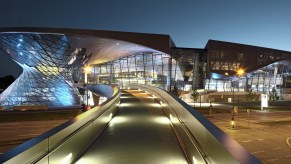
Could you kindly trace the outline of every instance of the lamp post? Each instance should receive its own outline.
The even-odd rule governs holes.
[[[86,88],[86,101],[87,101],[86,105],[88,106],[88,96],[89,98],[88,93],[88,85],[87,87],[88,83],[88,74],[90,73],[91,69],[91,67],[90,66],[86,66],[84,69],[85,76],[84,80]]]
[[[233,109],[232,113],[231,122],[232,128],[234,128],[235,120],[235,112],[237,112],[236,110],[238,110],[238,106],[237,105],[237,109],[235,109],[234,102],[234,80],[232,80],[233,95]],[[244,75],[245,72],[244,69],[239,68],[236,72],[236,74],[239,78]],[[239,92],[239,79],[238,81],[238,94]],[[238,104],[239,106],[239,93],[238,95]]]
[[[238,94],[239,92],[239,83],[240,77],[241,77],[245,74],[245,70],[241,68],[237,70],[237,74],[239,79],[238,80]],[[239,107],[239,93],[238,95],[238,109]]]

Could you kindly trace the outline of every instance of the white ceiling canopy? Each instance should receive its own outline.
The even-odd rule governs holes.
[[[67,36],[70,42],[72,47],[81,48],[86,48],[86,54],[92,54],[92,55],[87,64],[91,65],[96,64],[104,63],[106,62],[115,60],[138,53],[150,53],[161,52],[150,48],[140,45],[133,43],[128,42],[119,40],[87,36]]]

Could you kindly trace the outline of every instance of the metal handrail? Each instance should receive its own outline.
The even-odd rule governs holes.
[[[162,89],[151,86],[138,84],[130,84],[130,88],[140,88],[147,91],[152,94],[156,94],[156,99],[162,100],[165,105],[168,109],[169,114],[171,113],[183,127],[186,134],[189,138],[191,142],[198,143],[193,145],[197,148],[199,154],[201,154],[206,163],[218,163],[216,162],[223,163],[262,163],[248,152],[244,148],[231,138],[223,132],[212,123],[196,111],[191,107],[181,100],[173,95],[168,93]],[[192,152],[187,152],[190,154]]]

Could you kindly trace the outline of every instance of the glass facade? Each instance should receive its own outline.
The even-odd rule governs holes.
[[[283,51],[240,44],[210,40],[204,49],[184,48],[175,47],[169,36],[164,35],[104,32],[98,31],[95,36],[93,32],[64,30],[71,35],[63,34],[24,32],[0,32],[0,50],[9,56],[23,68],[23,73],[11,86],[0,95],[0,105],[7,106],[26,104],[30,105],[37,104],[43,104],[51,106],[62,106],[80,104],[80,93],[74,85],[79,82],[78,87],[83,87],[85,80],[84,69],[87,65],[91,66],[91,71],[88,75],[88,83],[119,85],[123,89],[130,83],[146,84],[155,86],[170,91],[177,89],[189,94],[191,90],[203,89],[221,92],[254,90],[258,92],[267,93],[274,88],[278,90],[283,94],[286,88],[291,88],[290,71],[291,53]],[[246,70],[243,75],[237,76],[238,69]],[[79,32],[84,34],[74,34]]]
[[[130,83],[134,83],[154,85],[165,89],[170,86],[170,66],[171,56],[167,54],[161,53],[139,53],[113,61],[92,66],[91,73],[89,76],[89,82],[99,83],[106,84],[116,84],[122,87],[126,86]]]
[[[173,89],[176,85],[180,90],[191,91],[193,83],[196,88],[203,85],[201,82],[204,76],[203,71],[200,65],[205,66],[199,60],[203,59],[202,57],[205,51],[189,50],[177,49],[172,52],[176,55],[170,55],[163,53],[139,53],[129,56],[113,61],[92,66],[91,71],[89,75],[89,82],[93,83],[112,84],[116,84],[122,87],[126,87],[130,83],[146,84],[151,85],[167,90]],[[191,52],[191,55],[188,54]]]
[[[277,90],[280,95],[282,95],[284,91],[284,88],[289,88],[288,83],[290,68],[289,69],[290,61],[290,52],[283,51],[240,44],[223,42],[219,41],[209,41],[207,46],[208,68],[207,73],[207,77],[205,80],[205,89],[215,91],[222,92],[226,92],[234,90],[237,91],[244,91],[251,89],[254,91],[264,93],[269,93],[273,88]],[[242,69],[246,72],[240,76],[236,73],[240,69]]]
[[[23,68],[23,72],[19,78],[0,95],[0,105],[4,106],[41,104],[51,106],[63,106],[79,104],[79,94],[77,89],[72,87],[73,82],[73,78],[72,74],[82,66],[81,62],[85,52],[81,49],[72,49],[66,35],[48,34],[26,33],[4,33],[0,35],[0,44],[1,50],[7,54]]]

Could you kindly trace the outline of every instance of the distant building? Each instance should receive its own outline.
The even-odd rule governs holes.
[[[43,28],[1,28],[0,33],[0,48],[23,68],[23,73],[13,84],[0,95],[0,105],[41,104],[46,104],[50,106],[62,106],[80,104],[80,94],[74,83],[85,83],[83,67],[89,66],[88,83],[116,84],[123,87],[130,83],[136,83],[153,85],[171,91],[175,87],[181,90],[188,90],[203,89],[221,92],[235,90],[241,91],[252,89],[258,92],[267,92],[274,88],[278,89],[282,95],[291,87],[290,76],[290,66],[291,52],[221,41],[209,40],[205,48],[182,48],[176,47],[170,36],[166,35],[137,33],[90,30]]]

